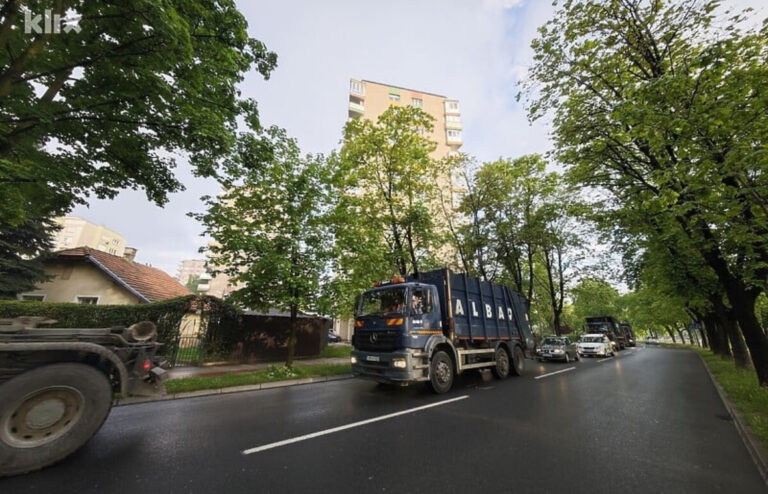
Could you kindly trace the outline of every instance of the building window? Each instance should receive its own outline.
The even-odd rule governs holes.
[[[458,112],[459,110],[459,105],[458,101],[446,101],[446,111],[453,112]]]
[[[359,81],[351,80],[350,83],[350,92],[357,95],[364,96],[364,88],[363,83]]]
[[[44,301],[45,297],[45,294],[22,294],[20,298],[21,298],[22,301],[36,301],[40,302]]]
[[[456,123],[460,123],[461,121],[461,117],[457,115],[447,115],[446,117],[446,121],[449,122]]]
[[[447,133],[448,140],[457,141],[461,140],[461,131],[449,129],[448,128]]]
[[[412,98],[411,102],[412,106],[419,108],[423,108],[423,100],[419,98]]]
[[[388,95],[389,101],[398,102],[400,101],[400,94],[390,93]]]
[[[97,305],[99,300],[99,296],[77,296],[76,299],[77,303],[81,304],[92,305]]]

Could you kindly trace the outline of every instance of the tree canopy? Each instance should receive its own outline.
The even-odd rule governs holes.
[[[246,22],[232,0],[214,1],[207,0],[155,2],[142,0],[73,2],[44,0],[6,0],[0,10],[0,142],[0,220],[7,224],[23,224],[30,211],[43,216],[60,214],[92,194],[102,198],[114,197],[121,188],[143,189],[150,200],[160,205],[166,202],[168,193],[184,188],[171,171],[182,153],[199,176],[217,176],[220,159],[233,149],[239,119],[257,129],[258,117],[255,102],[241,97],[236,85],[252,67],[268,78],[277,58],[260,42],[248,36]],[[78,29],[38,33],[24,25],[26,13],[42,15],[47,8]]]
[[[302,156],[298,144],[281,129],[269,128],[263,135],[241,139],[237,153],[232,159],[240,162],[245,170],[236,182],[217,198],[206,198],[207,212],[196,216],[204,225],[213,242],[209,249],[214,270],[226,272],[239,287],[232,295],[233,300],[246,307],[265,311],[274,308],[291,312],[291,324],[288,336],[288,366],[292,365],[297,334],[299,311],[317,311],[321,296],[321,283],[327,275],[331,236],[327,224],[327,207],[330,197],[330,174],[323,156]],[[268,161],[262,161],[265,139],[271,151]]]
[[[627,227],[648,242],[662,243],[671,237],[682,238],[714,276],[748,345],[761,383],[768,386],[768,339],[755,314],[756,299],[765,290],[768,270],[768,218],[766,205],[768,156],[761,150],[768,123],[768,101],[763,82],[768,79],[768,24],[759,29],[744,28],[744,13],[723,17],[719,1],[688,0],[680,2],[633,0],[621,1],[571,0],[564,2],[553,19],[541,27],[534,43],[534,63],[526,89],[532,119],[549,112],[553,117],[556,154],[575,183],[606,190],[612,195],[600,205],[615,214],[620,227]]]

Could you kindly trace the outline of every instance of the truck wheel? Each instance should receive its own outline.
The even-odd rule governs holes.
[[[519,345],[515,345],[513,349],[512,360],[512,365],[511,370],[514,375],[519,376],[523,374],[525,365],[523,352]]]
[[[430,364],[428,387],[436,394],[442,394],[450,390],[452,386],[454,378],[454,373],[451,359],[445,351],[439,350],[433,354]]]
[[[509,356],[507,352],[503,347],[499,347],[495,353],[495,359],[496,365],[492,369],[493,374],[496,378],[501,380],[505,379],[509,376],[510,370],[510,365]]]
[[[112,406],[112,390],[109,380],[102,372],[84,364],[65,363],[44,366],[19,375],[0,386],[0,477],[24,473],[40,469],[63,459],[85,444],[99,429],[105,420]]]

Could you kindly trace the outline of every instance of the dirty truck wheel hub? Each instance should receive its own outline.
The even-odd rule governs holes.
[[[29,395],[21,402],[17,408],[4,418],[1,432],[7,443],[22,448],[39,446],[52,441],[63,435],[75,425],[81,416],[85,403],[84,397],[77,389],[62,386],[44,389]]]
[[[439,361],[436,366],[436,375],[437,379],[441,384],[448,382],[450,376],[448,375],[451,371],[447,363],[443,361]]]

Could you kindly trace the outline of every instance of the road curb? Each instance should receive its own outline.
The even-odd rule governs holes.
[[[349,379],[353,378],[353,374],[341,374],[343,375],[322,376],[271,382],[249,385],[245,385],[170,394],[160,396],[119,398],[115,401],[114,406],[122,406],[162,401],[166,401],[214,395],[263,390],[335,381]]]
[[[701,355],[697,353],[716,390],[728,412],[733,418],[733,422],[737,431],[757,468],[764,482],[768,487],[768,453],[758,439],[756,439],[752,433],[751,428],[739,411],[730,403],[725,392],[712,373]]]

